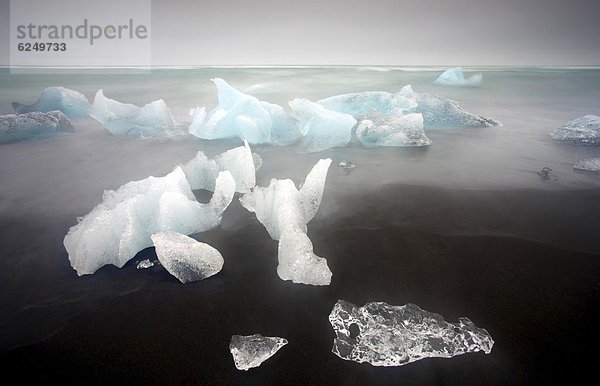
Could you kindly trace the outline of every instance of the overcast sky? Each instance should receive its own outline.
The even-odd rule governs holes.
[[[152,65],[331,65],[335,64],[446,65],[600,65],[600,0],[318,0],[292,1],[282,0],[153,0],[152,5]],[[1,65],[9,65],[9,0],[0,0]],[[102,0],[110,13],[110,2],[124,0]]]

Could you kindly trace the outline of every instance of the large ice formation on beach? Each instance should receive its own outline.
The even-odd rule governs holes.
[[[600,158],[589,158],[580,161],[575,164],[574,167],[576,170],[599,173],[600,171]]]
[[[423,116],[420,114],[413,113],[411,114],[396,116],[392,116],[388,118],[365,119],[360,122],[356,130],[356,136],[364,147],[390,146],[423,146],[430,145],[431,141],[425,134],[423,127]]]
[[[181,167],[176,167],[172,172],[163,177],[149,177],[143,180],[130,182],[113,191],[104,191],[102,202],[82,218],[78,219],[78,223],[70,229],[64,240],[64,245],[68,253],[71,264],[79,275],[91,274],[104,265],[112,264],[120,268],[138,252],[152,245],[151,235],[163,231],[172,231],[184,234],[198,233],[215,227],[220,223],[223,212],[232,201],[235,191],[235,182],[229,171],[219,172],[213,197],[207,205],[197,202]]]
[[[436,79],[434,83],[441,85],[448,86],[454,86],[475,87],[481,85],[482,81],[483,75],[480,73],[475,74],[468,78],[465,78],[461,67],[454,67],[456,68],[449,69],[445,71]]]
[[[289,102],[293,114],[298,119],[300,130],[302,137],[300,145],[304,152],[318,152],[329,148],[346,146],[350,141],[352,137],[352,130],[357,122],[351,115],[328,109],[317,103],[312,102],[306,99],[295,99]]]
[[[230,171],[235,181],[237,192],[246,192],[255,186],[256,180],[255,175],[256,169],[254,159],[259,156],[253,154],[247,142],[242,146],[231,149],[217,156],[213,159],[209,159],[204,152],[199,151],[194,158],[181,166],[193,190],[204,189],[214,191],[216,178],[219,172],[226,170]]]
[[[286,339],[278,337],[266,337],[259,334],[256,334],[247,336],[233,335],[229,346],[235,365],[237,369],[247,371],[248,369],[260,366],[263,362],[271,357],[284,346],[289,343]]]
[[[89,117],[91,110],[91,105],[84,95],[76,91],[62,87],[48,87],[43,90],[35,103],[29,105],[13,102],[12,105],[17,114],[33,112],[48,112],[57,110],[63,112],[68,118],[82,118]]]
[[[461,108],[457,102],[438,96],[414,92],[411,86],[407,84],[399,92],[394,93],[370,91],[358,93],[342,94],[317,101],[328,109],[349,114],[358,120],[367,119],[372,120],[376,119],[402,116],[413,113],[419,113],[423,115],[424,129],[482,127],[497,126],[502,124],[494,119],[472,114]]]
[[[46,113],[42,112],[34,112],[22,114],[0,115],[0,144],[15,142],[36,138],[48,137],[59,132],[72,131],[73,127],[70,120],[60,111],[51,111]]]
[[[326,285],[330,284],[332,274],[328,267],[325,259],[314,254],[312,244],[307,235],[307,224],[314,216],[319,208],[331,159],[320,159],[307,176],[301,190],[297,189],[293,181],[289,179],[282,180],[272,179],[268,187],[254,187],[251,192],[246,194],[240,198],[241,204],[248,210],[255,213],[257,218],[265,227],[272,239],[279,240],[278,257],[279,263],[277,271],[281,279],[311,285]]]
[[[342,359],[361,363],[366,362],[376,366],[401,366],[427,357],[439,357],[448,358],[467,353],[482,351],[490,354],[494,341],[486,330],[476,327],[468,318],[460,318],[458,323],[447,323],[441,315],[423,310],[416,305],[393,306],[383,302],[373,302],[359,307],[340,299],[329,314],[329,320],[336,334],[332,351]]]
[[[201,280],[214,275],[222,269],[224,262],[223,258],[219,251],[205,243],[202,243],[188,236],[176,232],[167,231],[151,234],[151,239],[154,245],[158,259],[168,272],[177,278],[180,282],[185,283]]]
[[[196,108],[193,112],[193,122],[189,129],[190,134],[203,139],[213,139],[237,137],[252,144],[260,144],[267,143],[279,145],[287,145],[295,142],[298,137],[297,123],[285,112],[281,106],[262,101],[251,95],[245,94],[231,86],[224,79],[216,78],[211,81],[216,85],[218,93],[218,105],[209,113],[207,117],[203,117],[201,108]]]
[[[595,115],[586,115],[566,122],[564,126],[554,131],[551,135],[556,141],[581,145],[600,145],[600,117]]]
[[[172,116],[170,111],[162,99],[157,100],[141,107],[126,103],[122,103],[104,96],[103,91],[99,90],[96,94],[93,103],[91,116],[103,124],[113,135],[124,136],[144,136],[142,137],[180,135],[184,133]]]

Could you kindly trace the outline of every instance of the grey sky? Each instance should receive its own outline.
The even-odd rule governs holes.
[[[600,65],[600,24],[597,20],[600,10],[600,1],[593,0],[328,0],[289,1],[283,0],[154,0],[152,10],[152,65],[305,65],[358,64],[433,65]],[[9,0],[0,0],[0,64],[9,65]],[[109,13],[111,0],[103,0]]]

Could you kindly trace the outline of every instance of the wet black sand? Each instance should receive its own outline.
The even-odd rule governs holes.
[[[269,238],[264,228],[235,201],[227,212],[221,227],[197,236],[219,250],[225,258],[224,271],[206,281],[183,285],[160,269],[137,271],[133,262],[121,270],[107,266],[91,276],[77,277],[68,262],[61,240],[74,219],[69,215],[37,218],[31,222],[22,217],[0,219],[0,307],[0,363],[5,377],[16,376],[21,380],[57,380],[65,383],[222,384],[541,384],[559,381],[573,383],[595,375],[600,351],[600,236],[600,190],[563,191],[535,190],[474,191],[394,185],[366,195],[326,191],[322,210],[308,227],[317,254],[326,257],[334,275],[330,287],[313,287],[282,282],[276,275],[277,244]],[[333,335],[327,317],[338,298],[361,305],[372,300],[399,305],[412,302],[453,322],[463,315],[489,331],[496,342],[490,355],[478,353],[447,359],[428,359],[398,368],[383,368],[343,361],[330,352]],[[285,337],[291,343],[257,369],[246,372],[236,370],[228,350],[230,335],[254,333]],[[140,253],[134,260],[154,256],[150,248]],[[324,208],[328,205],[338,208],[334,216]]]

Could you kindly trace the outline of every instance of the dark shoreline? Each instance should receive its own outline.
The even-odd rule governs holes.
[[[444,189],[393,184],[371,194],[326,190],[322,207],[308,229],[316,254],[326,257],[334,276],[329,287],[310,287],[281,281],[275,272],[277,245],[253,216],[244,211],[235,199],[221,227],[197,236],[220,251],[226,261],[222,272],[206,281],[183,286],[162,271],[138,271],[131,262],[122,270],[107,266],[91,276],[77,277],[69,265],[61,240],[73,219],[66,216],[42,218],[28,224],[24,219],[0,219],[0,250],[5,262],[0,278],[2,308],[0,357],[4,373],[21,379],[59,380],[65,383],[107,383],[296,384],[496,384],[577,382],[594,375],[600,344],[596,331],[600,321],[600,237],[600,190],[545,191],[529,190],[484,191]],[[333,335],[327,317],[338,298],[360,305],[370,301],[384,301],[399,305],[412,302],[453,322],[463,315],[489,331],[496,342],[490,355],[479,353],[447,359],[428,359],[398,368],[380,368],[343,361],[330,352]],[[246,372],[236,370],[227,347],[231,335],[253,333],[286,337],[290,343],[259,368]],[[154,255],[149,248],[133,260]]]

